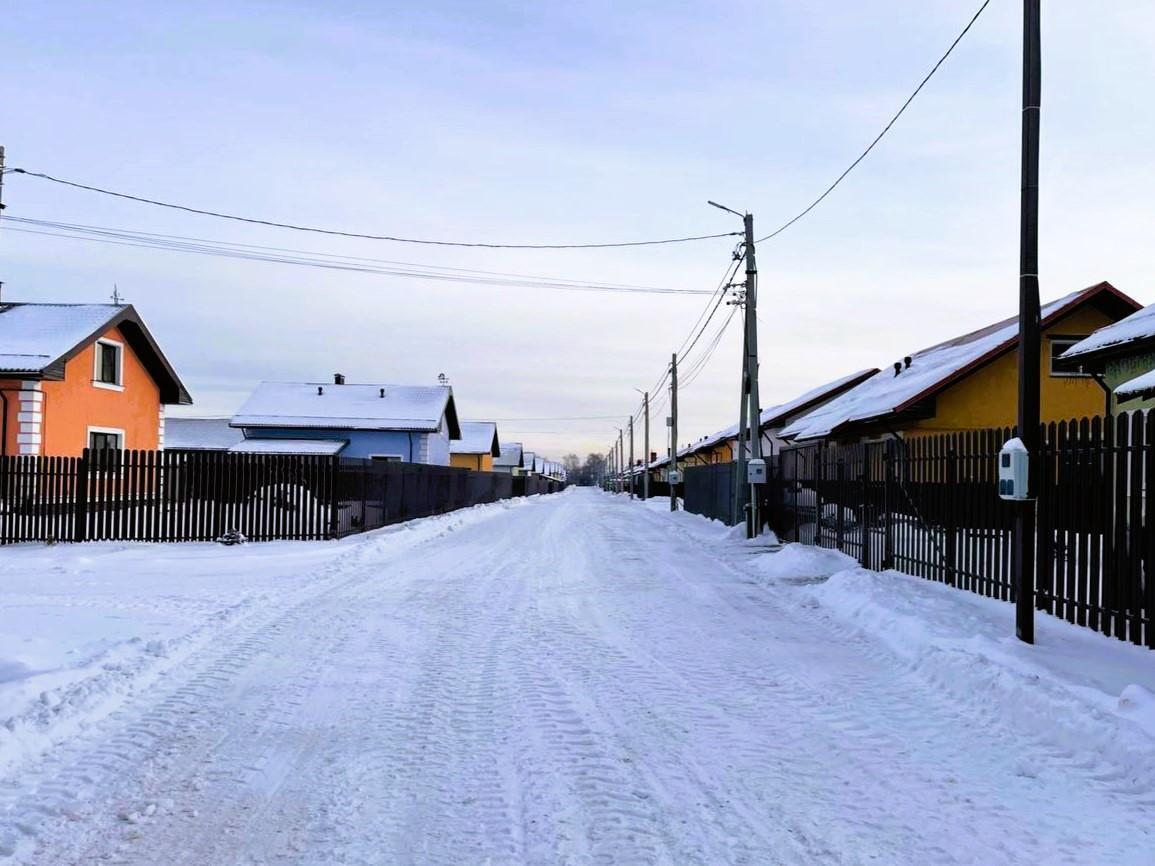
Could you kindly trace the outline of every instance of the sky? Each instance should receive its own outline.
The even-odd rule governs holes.
[[[753,213],[759,238],[804,208],[863,150],[973,15],[981,0],[654,2],[172,2],[5,2],[0,42],[0,135],[9,166],[204,209],[364,233],[496,243],[595,243],[738,231],[740,220],[706,205],[707,198]],[[0,277],[5,301],[103,302],[116,290],[139,310],[195,399],[184,415],[229,415],[259,381],[327,381],[337,371],[358,382],[430,384],[447,375],[464,419],[498,419],[501,437],[552,457],[605,451],[689,334],[708,300],[700,295],[593,293],[434,281],[212,257],[19,233],[0,221]],[[758,247],[761,401],[770,406],[857,369],[886,366],[905,354],[1016,313],[1017,305],[1021,71],[1021,2],[995,0],[880,145],[823,204],[789,230]],[[1144,0],[1044,2],[1040,274],[1043,301],[1105,279],[1143,303],[1155,302],[1149,210],[1155,192],[1154,7]],[[417,246],[310,235],[164,210],[8,174],[2,191],[7,215],[438,266],[688,290],[715,289],[729,264],[734,238],[614,250],[491,250]],[[679,399],[682,444],[737,421],[741,336],[736,318]],[[665,453],[665,398],[655,395],[651,450]],[[692,369],[730,308],[724,307],[683,366]]]

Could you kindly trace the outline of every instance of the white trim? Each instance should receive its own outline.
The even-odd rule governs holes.
[[[20,387],[22,391],[34,391],[38,392],[42,391],[42,382],[35,380],[22,380]],[[21,394],[21,398],[25,397]]]
[[[42,440],[39,432],[17,432],[17,444],[22,445],[40,445]]]
[[[27,423],[37,425],[41,424],[43,420],[43,414],[40,410],[29,411],[25,411],[25,407],[21,406],[17,414],[17,421],[20,423]]]
[[[40,455],[42,448],[42,432],[44,393],[41,389],[41,382],[26,380],[21,383],[21,388],[18,395],[17,428],[17,444],[19,453],[25,455]]]
[[[124,343],[110,338],[101,337],[94,341],[94,361],[92,381],[93,386],[99,388],[107,390],[124,391],[124,366],[125,348]],[[107,383],[99,380],[101,353],[99,348],[102,344],[117,347],[117,366],[115,383]]]
[[[119,436],[119,440],[120,450],[124,450],[126,446],[125,430],[120,428],[115,428],[95,426],[87,426],[85,446],[91,448],[91,433],[97,433],[114,434]]]

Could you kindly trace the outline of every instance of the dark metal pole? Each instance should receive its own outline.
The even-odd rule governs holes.
[[[650,427],[649,404],[649,395],[646,391],[644,394],[644,454],[643,461],[645,468],[643,476],[643,499],[649,500],[650,464]]]
[[[1019,375],[1018,434],[1029,454],[1028,499],[1016,502],[1013,572],[1016,595],[1016,634],[1023,642],[1034,643],[1034,611],[1036,551],[1036,508],[1040,414],[1040,308],[1038,270],[1038,184],[1041,99],[1041,55],[1040,0],[1024,0],[1021,219],[1019,337],[1018,355]]]

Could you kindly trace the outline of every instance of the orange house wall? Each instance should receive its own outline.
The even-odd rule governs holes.
[[[41,454],[55,456],[79,456],[88,443],[88,427],[104,427],[124,430],[124,448],[151,450],[159,447],[160,396],[158,387],[119,331],[115,327],[101,336],[121,343],[124,347],[122,379],[123,390],[111,390],[94,386],[95,341],[66,363],[63,381],[42,381],[43,410]],[[7,455],[20,453],[16,443],[19,381],[0,382],[9,400]]]

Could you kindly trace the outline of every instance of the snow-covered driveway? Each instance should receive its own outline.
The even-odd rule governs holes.
[[[648,506],[581,489],[454,522],[417,544],[397,546],[388,532],[352,540],[326,565],[314,592],[295,591],[225,629],[109,717],[0,786],[0,840],[18,859],[40,864],[492,864],[1155,863],[1151,751],[1135,754],[1137,770],[1106,749],[1087,754],[1073,728],[1043,717],[1028,727],[1002,713],[998,687],[945,686],[880,643],[839,624],[790,582],[766,586],[752,576],[749,551]],[[1101,719],[1109,740],[1116,720]]]

